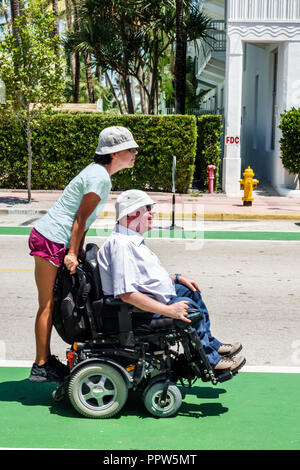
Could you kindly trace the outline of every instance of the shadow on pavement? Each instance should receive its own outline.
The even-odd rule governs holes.
[[[49,413],[65,417],[86,419],[74,410],[74,409],[66,396],[62,401],[55,402],[52,396],[52,392],[57,388],[57,384],[53,383],[32,383],[27,379],[16,381],[9,381],[0,383],[0,402],[17,402],[27,407],[34,406],[43,406],[49,408]],[[218,416],[229,411],[229,409],[216,402],[210,403],[200,401],[206,399],[213,400],[218,399],[220,394],[226,393],[226,390],[209,387],[198,387],[186,388],[179,386],[182,393],[183,399],[182,405],[177,415],[189,417],[200,418],[211,416]],[[124,416],[135,416],[140,419],[151,418],[155,417],[150,415],[145,408],[141,394],[137,392],[129,392],[127,401],[120,413],[114,416],[113,419],[118,419]],[[188,401],[187,395],[193,396],[194,402],[196,396],[200,403],[192,403]]]
[[[12,206],[16,204],[21,204],[28,205],[28,203],[27,199],[10,196],[6,197],[0,197],[0,203],[5,204],[12,205]],[[32,200],[33,202],[33,199]]]

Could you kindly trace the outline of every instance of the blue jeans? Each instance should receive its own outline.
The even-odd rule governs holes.
[[[178,283],[175,286],[177,296],[168,303],[171,304],[182,301],[188,301],[191,308],[196,308],[203,313],[203,319],[199,323],[196,328],[198,334],[208,359],[212,367],[213,367],[218,363],[222,356],[217,353],[217,350],[222,343],[213,336],[210,330],[210,325],[209,314],[205,304],[199,291],[193,292],[187,287],[182,284]]]

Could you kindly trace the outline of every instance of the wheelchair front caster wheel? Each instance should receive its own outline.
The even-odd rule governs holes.
[[[162,403],[161,397],[163,393],[164,387],[164,382],[159,382],[149,387],[149,388],[146,392],[144,398],[144,404],[147,410],[153,415],[157,417],[169,417],[175,414],[179,409],[182,403],[182,396],[180,391],[178,387],[173,383],[169,385],[165,399]]]
[[[58,389],[53,390],[52,395],[52,397],[55,402],[59,402],[63,400],[65,398],[66,394],[65,388],[64,384],[60,384],[57,388]]]
[[[81,414],[86,417],[93,418],[107,418],[111,417],[121,410],[127,400],[128,392],[128,387],[121,373],[111,366],[101,362],[92,362],[81,367],[71,376],[68,389],[68,394],[71,402],[75,409]]]

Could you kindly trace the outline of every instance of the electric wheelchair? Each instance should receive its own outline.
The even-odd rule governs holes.
[[[109,418],[119,412],[125,404],[129,393],[133,391],[138,392],[148,412],[157,417],[168,417],[176,414],[182,403],[182,395],[178,383],[191,387],[194,381],[201,379],[204,383],[209,381],[214,385],[232,378],[235,374],[229,371],[220,373],[213,371],[208,361],[194,327],[203,315],[198,310],[190,309],[188,313],[191,323],[169,318],[154,319],[152,314],[145,312],[114,298],[103,296],[97,258],[98,245],[91,243],[87,245],[85,259],[80,261],[76,275],[70,276],[65,266],[59,269],[54,291],[54,305],[53,324],[62,339],[71,345],[66,352],[69,374],[53,393],[54,400],[59,401],[67,396],[77,412],[88,418]],[[73,287],[63,290],[63,285],[67,276]]]

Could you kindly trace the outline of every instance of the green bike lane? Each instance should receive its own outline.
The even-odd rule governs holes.
[[[153,238],[193,240],[202,239],[207,240],[211,239],[218,240],[248,240],[291,241],[300,241],[300,232],[292,231],[275,231],[236,231],[216,230],[212,231],[206,230],[202,231],[192,230],[186,230],[178,229],[174,230],[164,229],[155,229],[144,235],[147,238]],[[26,236],[30,234],[32,227],[16,226],[2,226],[0,229],[0,235],[10,236],[21,235]],[[94,237],[106,237],[111,233],[111,229],[101,228],[90,228],[87,233],[87,236]]]
[[[300,404],[299,400],[300,380],[300,373],[239,372],[233,379],[214,386],[199,380],[190,388],[184,388],[179,384],[183,397],[183,403],[177,415],[170,418],[157,418],[150,415],[145,408],[141,396],[133,392],[129,392],[128,400],[118,415],[109,419],[90,419],[82,417],[74,410],[67,398],[60,402],[55,402],[51,396],[56,384],[46,383],[33,385],[28,379],[29,367],[0,367],[0,448],[42,449],[133,450],[300,450]]]
[[[57,404],[51,396],[56,384],[33,384],[28,381],[29,367],[0,367],[0,448],[50,449],[129,450],[300,450],[300,403],[299,399],[300,381],[300,373],[252,372],[242,371],[231,380],[215,386],[198,380],[191,388],[180,387],[183,395],[183,403],[177,415],[171,418],[155,418],[147,412],[139,395],[130,392],[125,406],[117,416],[104,420],[82,418],[72,407],[67,398]],[[258,240],[300,241],[300,232],[266,232],[206,231],[202,232],[184,231],[171,231],[156,230],[147,236],[154,237],[183,239]],[[28,235],[31,227],[0,227],[0,235]],[[90,229],[87,235],[104,237],[110,232],[104,229]]]

